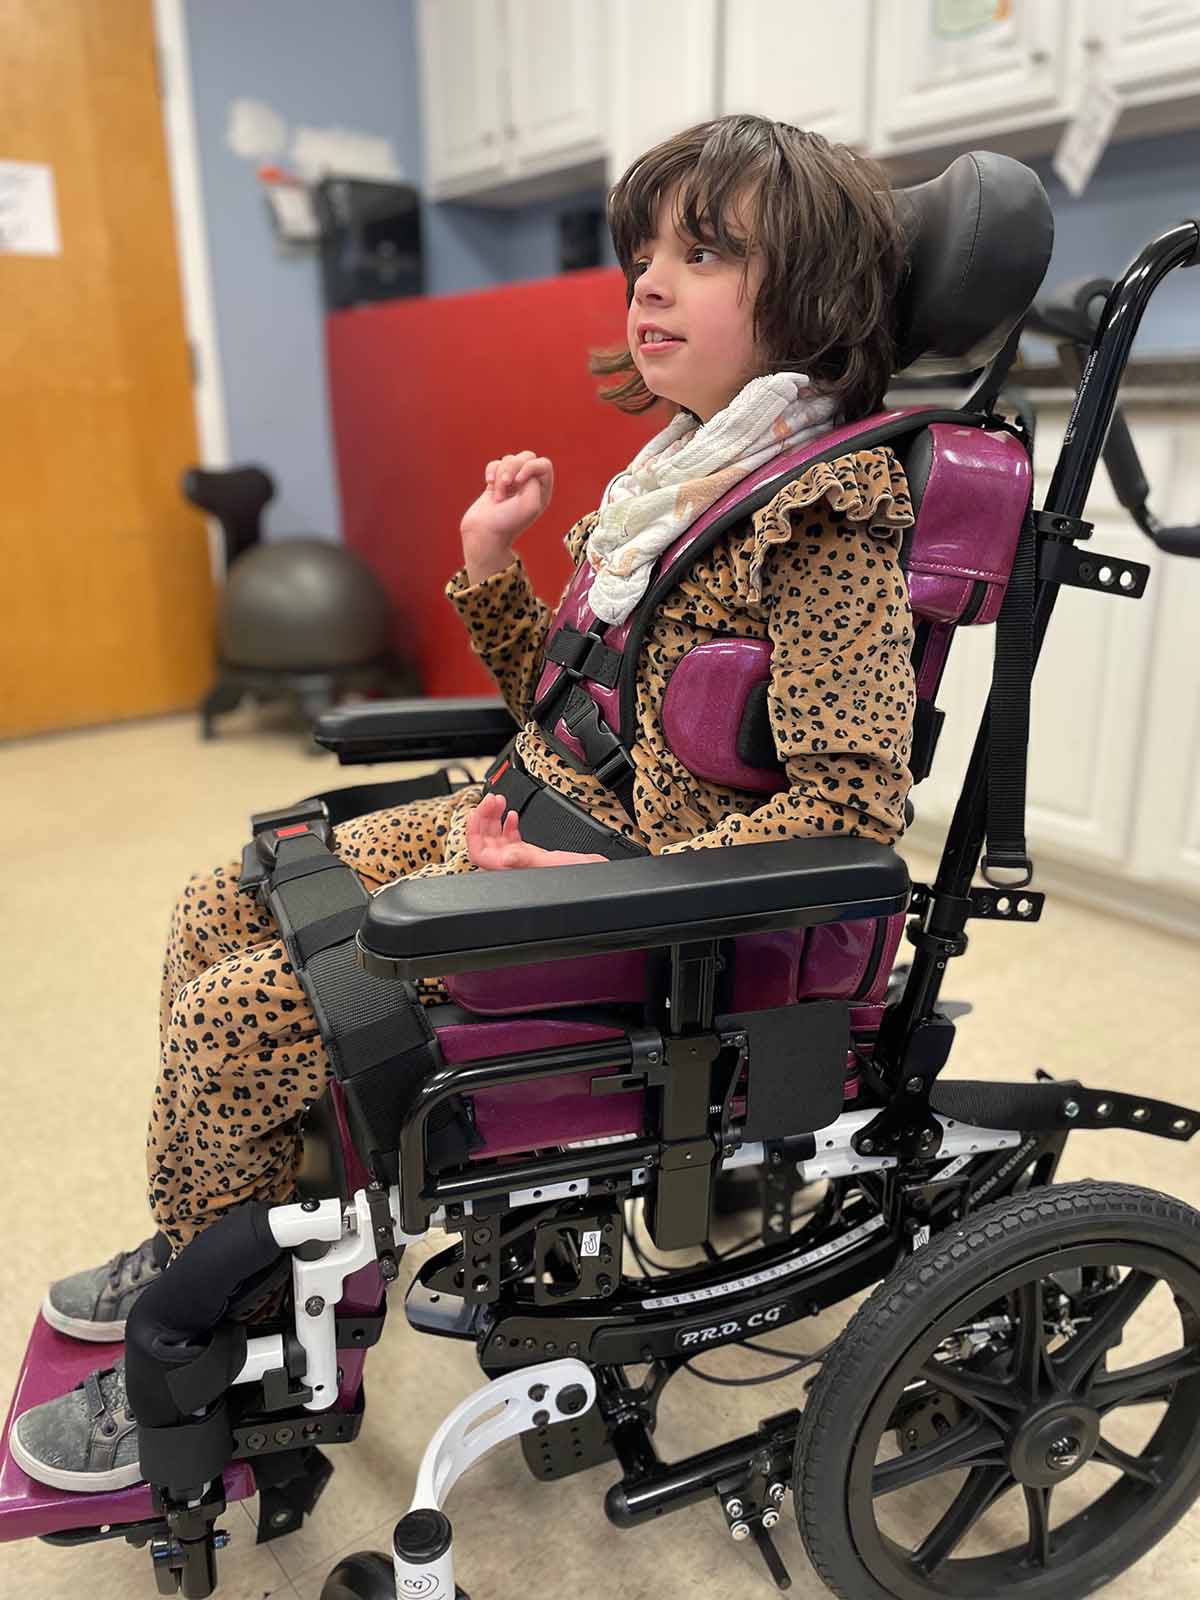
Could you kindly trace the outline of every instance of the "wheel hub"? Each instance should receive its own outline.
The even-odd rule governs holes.
[[[1022,1420],[1013,1437],[1010,1450],[1010,1469],[1017,1482],[1029,1487],[1051,1488],[1065,1481],[1081,1469],[1092,1457],[1100,1438],[1100,1416],[1094,1409],[1075,1400],[1060,1400],[1039,1408]]]

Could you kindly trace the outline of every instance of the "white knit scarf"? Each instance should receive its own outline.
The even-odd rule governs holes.
[[[623,623],[645,593],[656,558],[733,485],[773,457],[827,430],[835,420],[836,400],[814,389],[806,375],[789,371],[752,379],[724,409],[702,425],[689,412],[679,412],[605,488],[598,520],[588,540],[586,556],[595,573],[589,597],[590,607],[602,622]]]

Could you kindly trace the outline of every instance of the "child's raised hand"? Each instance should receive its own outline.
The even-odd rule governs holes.
[[[507,547],[546,510],[553,492],[554,470],[550,460],[528,450],[489,461],[485,470],[485,489],[463,516],[460,529],[464,539],[499,550]]]

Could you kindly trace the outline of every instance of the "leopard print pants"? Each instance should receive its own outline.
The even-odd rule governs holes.
[[[328,1060],[317,1025],[272,916],[236,887],[241,863],[231,863],[192,877],[174,908],[164,964],[160,1014],[160,1070],[154,1092],[147,1142],[149,1201],[156,1224],[178,1251],[227,1209],[252,1199],[283,1203],[293,1199],[301,1149],[299,1117],[323,1093],[328,1079]],[[448,796],[414,802],[352,820],[335,830],[335,847],[370,893],[401,878],[470,870],[464,825],[482,790],[474,784]],[[447,998],[435,979],[419,985],[426,1004]]]

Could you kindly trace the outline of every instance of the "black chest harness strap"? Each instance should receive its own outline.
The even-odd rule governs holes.
[[[519,818],[521,836],[524,841],[548,849],[557,849],[602,855],[611,861],[649,854],[645,848],[592,818],[589,813],[565,796],[530,777],[520,765],[514,749],[510,749],[487,777],[486,792],[500,794]],[[587,696],[582,696],[594,713],[598,709]]]
[[[342,1085],[359,1148],[369,1153],[372,1173],[387,1184],[398,1182],[398,1136],[403,1114],[428,1075],[442,1065],[438,1042],[412,984],[373,977],[361,968],[356,958],[356,938],[370,899],[354,871],[331,850],[332,831],[323,801],[316,800],[252,818],[253,838],[245,848],[239,888],[252,893],[275,915],[293,966],[313,1009],[334,1073]],[[432,1171],[461,1161],[480,1143],[463,1102],[450,1102],[448,1115],[428,1131],[427,1161]]]

